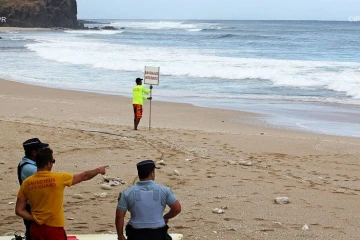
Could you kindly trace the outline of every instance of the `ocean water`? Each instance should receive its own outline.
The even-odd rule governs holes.
[[[360,137],[360,22],[282,21],[210,21],[126,20],[99,20],[111,24],[91,24],[90,27],[110,25],[120,29],[115,31],[105,30],[85,30],[6,32],[0,32],[0,63],[0,78],[57,88],[78,90],[120,95],[130,97],[135,78],[143,76],[144,66],[160,67],[160,86],[154,86],[153,94],[154,100],[189,103],[200,106],[247,111],[264,114],[261,120],[274,127],[307,131],[328,134]]]

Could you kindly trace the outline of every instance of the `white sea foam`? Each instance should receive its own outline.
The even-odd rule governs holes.
[[[194,28],[196,29],[187,29],[187,31],[192,32],[197,32],[202,31],[202,29],[198,29]]]
[[[16,36],[10,36],[9,39],[13,41],[22,41],[25,39],[23,37],[19,37],[15,35]]]
[[[96,34],[103,35],[110,35],[122,33],[125,31],[111,30],[67,30],[63,32],[67,33],[81,35],[92,35]]]
[[[161,74],[171,76],[184,76],[204,78],[215,78],[242,81],[249,79],[258,79],[271,81],[273,85],[291,87],[321,89],[326,89],[345,93],[349,96],[355,99],[360,99],[360,63],[344,62],[338,62],[286,60],[244,58],[222,57],[211,54],[204,50],[136,46],[104,43],[81,39],[79,38],[77,41],[68,39],[39,41],[41,42],[33,44],[28,44],[27,47],[41,57],[50,60],[67,63],[88,65],[94,68],[125,71],[143,71],[143,66],[148,65],[161,66]]]
[[[151,21],[153,22],[145,21],[118,21],[120,22],[115,22],[111,23],[111,26],[118,27],[122,27],[134,29],[149,30],[160,30],[179,29],[183,29],[189,31],[200,31],[203,29],[207,28],[214,29],[218,29],[217,24],[211,23],[188,23],[181,21]]]
[[[120,22],[115,22],[111,24],[113,26],[129,28],[138,29],[154,29],[152,30],[159,29],[189,29],[196,28],[196,25],[183,23],[182,21],[177,22],[171,21],[156,21],[150,22],[146,21],[122,21]]]
[[[138,20],[134,22],[120,20],[111,24],[115,27],[125,27],[126,34],[101,36],[97,34],[115,34],[115,31],[41,31],[11,33],[5,33],[5,47],[1,53],[3,69],[0,73],[0,77],[37,85],[126,96],[130,97],[134,78],[143,75],[143,65],[161,66],[160,86],[155,86],[154,96],[157,100],[185,102],[201,106],[244,110],[267,114],[273,117],[270,124],[305,127],[310,130],[329,133],[351,135],[355,132],[359,137],[360,75],[360,62],[355,50],[357,45],[356,35],[348,34],[348,25],[344,24],[344,32],[336,25],[333,32],[324,31],[320,23],[305,25],[315,29],[314,33],[304,30],[308,38],[304,38],[304,45],[299,43],[303,38],[296,38],[297,32],[291,33],[293,28],[292,24],[282,26],[284,32],[278,28],[272,29],[273,22],[269,27],[254,23],[214,21],[155,21],[147,22]],[[28,42],[27,49],[23,49],[23,42],[8,41],[8,39]],[[305,59],[329,59],[325,61],[310,61]],[[281,36],[274,38],[266,37],[272,33]],[[237,38],[240,36],[251,36],[245,39]],[[286,58],[281,61],[273,58]],[[346,59],[353,62],[341,62]],[[5,49],[9,43],[11,48]],[[290,59],[304,59],[295,61]],[[318,34],[322,35],[319,41]]]

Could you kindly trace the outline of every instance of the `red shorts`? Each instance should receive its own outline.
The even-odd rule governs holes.
[[[30,235],[32,240],[50,240],[48,239],[55,240],[67,240],[66,232],[65,231],[63,227],[52,227],[45,225],[39,225],[34,222],[31,225]]]
[[[134,115],[134,119],[135,118],[141,119],[142,118],[143,108],[142,110],[142,105],[137,104],[133,104]]]

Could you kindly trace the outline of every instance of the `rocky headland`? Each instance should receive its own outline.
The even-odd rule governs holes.
[[[40,28],[51,28],[55,27],[80,29],[84,27],[83,23],[79,23],[77,19],[77,4],[76,0],[0,0],[0,16],[4,21],[0,22],[0,27],[27,27],[31,28],[35,27]]]

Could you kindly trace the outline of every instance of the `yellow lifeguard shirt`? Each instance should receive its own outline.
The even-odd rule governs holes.
[[[135,104],[143,105],[143,100],[147,99],[147,97],[143,95],[143,93],[148,94],[150,93],[150,90],[146,89],[143,85],[136,85],[133,89],[133,99],[132,103]]]
[[[40,225],[46,224],[45,225],[53,227],[65,227],[65,220],[63,206],[64,192],[65,186],[72,186],[73,174],[65,173],[59,173],[47,171],[39,171],[26,179],[22,184],[18,193],[18,198],[24,200],[30,200],[31,212],[35,222]]]

